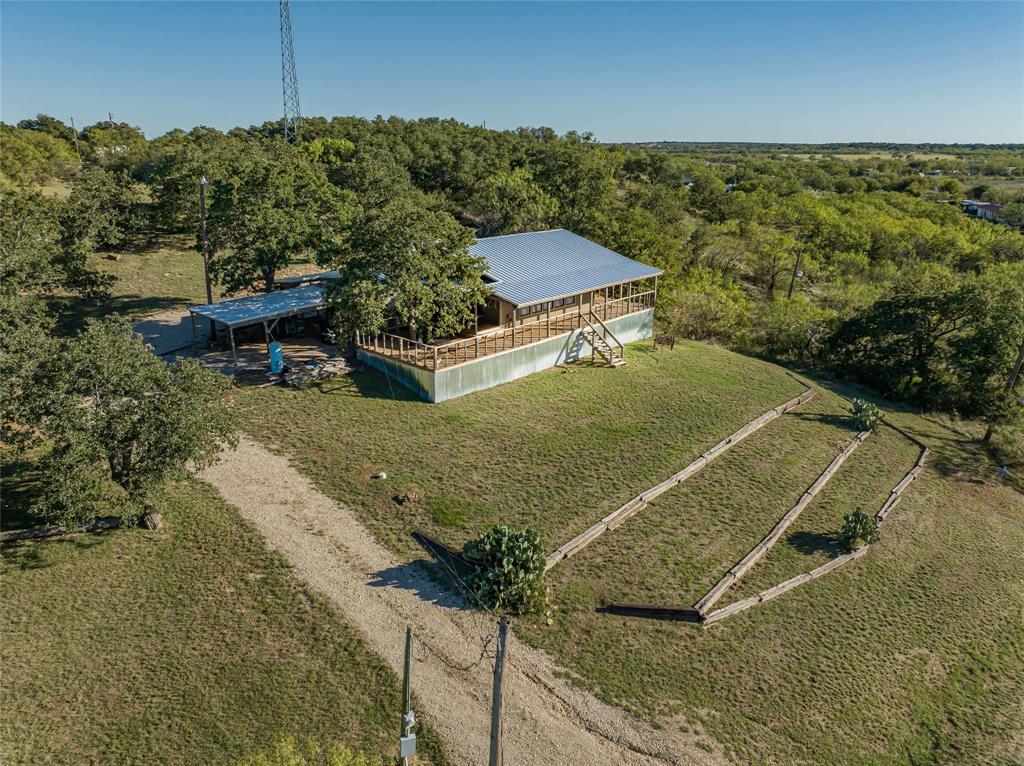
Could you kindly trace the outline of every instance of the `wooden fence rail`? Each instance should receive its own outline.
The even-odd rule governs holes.
[[[740,441],[781,415],[803,404],[814,396],[816,389],[800,381],[808,389],[801,394],[756,418],[708,450],[685,468],[662,482],[631,499],[601,520],[554,551],[546,559],[545,570],[550,570],[561,561],[576,554],[607,531],[617,527],[646,506],[648,502],[689,478]]]
[[[870,434],[870,431],[861,431],[853,440],[829,465],[801,497],[795,505],[785,514],[766,537],[756,545],[731,569],[693,606],[701,612],[706,612],[720,597],[753,567],[774,545],[848,458]]]
[[[598,611],[626,616],[646,617],[656,619],[696,622],[706,626],[746,610],[756,605],[775,598],[802,585],[817,579],[834,570],[867,554],[870,546],[866,545],[853,551],[840,555],[813,570],[795,576],[756,594],[710,612],[696,605],[690,608],[649,605],[636,605],[615,603],[602,607]],[[875,517],[879,525],[899,502],[902,494],[923,470],[930,451],[923,443],[904,433],[910,439],[920,447],[921,451],[914,465],[895,486]]]

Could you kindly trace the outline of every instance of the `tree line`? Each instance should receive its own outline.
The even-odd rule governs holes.
[[[954,203],[970,191],[956,175],[925,175],[912,147],[894,147],[889,156],[839,158],[834,146],[814,157],[723,146],[676,148],[599,144],[592,135],[539,128],[497,131],[448,119],[305,118],[297,143],[285,142],[277,122],[222,132],[205,126],[148,139],[130,126],[99,124],[79,135],[80,164],[64,171],[73,189],[67,201],[46,201],[24,189],[61,164],[18,175],[3,168],[5,182],[23,202],[4,215],[47,215],[62,258],[78,259],[93,247],[119,247],[155,232],[198,233],[198,178],[207,177],[213,275],[228,293],[270,289],[279,271],[302,258],[342,272],[331,298],[343,329],[374,331],[393,310],[425,341],[450,335],[464,325],[485,293],[481,264],[466,251],[473,238],[561,226],[665,271],[656,314],[665,331],[849,377],[914,406],[998,422],[1003,444],[1019,444],[1022,401],[1005,386],[1024,338],[1024,236],[1012,226],[969,218]],[[960,148],[948,171],[966,168],[1024,166],[1020,147]],[[64,147],[41,155],[65,158],[74,141],[52,118],[40,117],[3,131],[39,135]]]

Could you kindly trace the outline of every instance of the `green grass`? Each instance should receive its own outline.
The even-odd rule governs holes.
[[[555,623],[519,622],[518,635],[553,654],[581,686],[662,726],[702,725],[738,763],[949,764],[1018,763],[1024,698],[1023,529],[1021,488],[993,484],[991,463],[969,440],[946,425],[910,413],[889,411],[894,422],[927,442],[934,450],[928,469],[907,493],[866,558],[785,596],[708,628],[609,616],[594,610],[609,599],[690,605],[772,527],[855,434],[845,417],[849,404],[826,384],[806,406],[777,420],[551,573]],[[238,397],[249,432],[290,454],[326,493],[350,504],[379,537],[406,559],[423,556],[408,539],[411,529],[424,528],[455,545],[497,521],[539,529],[549,551],[636,493],[678,470],[729,431],[802,390],[794,380],[772,365],[701,344],[683,343],[673,352],[630,346],[623,369],[578,366],[569,371],[550,371],[438,406],[421,403],[374,372],[359,373],[307,391],[245,389]],[[820,564],[836,553],[834,538],[843,515],[859,505],[873,513],[918,456],[914,444],[888,427],[867,440],[763,562],[722,601],[723,605]],[[421,502],[400,507],[390,499],[408,486],[422,490]],[[369,478],[380,469],[389,472],[384,482]]]
[[[2,685],[3,705],[0,709],[0,759],[6,764],[85,764],[89,763],[228,764],[289,735],[325,743],[337,740],[375,756],[395,755],[400,695],[398,679],[324,601],[298,583],[281,557],[267,551],[258,533],[206,485],[187,480],[173,485],[161,507],[168,525],[159,534],[133,530],[11,546],[4,550],[0,595]],[[30,463],[14,466],[15,487],[5,483],[5,508],[21,506],[32,485]],[[419,742],[424,762],[445,763],[433,734],[429,730]]]
[[[108,297],[99,299],[75,297],[54,299],[63,331],[75,332],[84,319],[113,315],[123,315],[131,318],[176,309],[182,310],[189,305],[206,301],[202,258],[192,247],[192,240],[186,235],[162,236],[150,244],[122,252],[94,254],[87,259],[90,267],[117,278]],[[215,288],[215,300],[220,292]]]
[[[649,345],[629,347],[623,371],[585,365],[543,373],[439,405],[428,405],[374,371],[356,373],[304,391],[278,388],[243,389],[238,400],[248,432],[285,450],[327,493],[351,503],[364,522],[399,553],[411,554],[417,550],[408,533],[419,527],[457,545],[496,523],[534,526],[552,550],[637,493],[683,467],[726,434],[804,389],[797,381],[768,365],[708,346],[681,343],[674,352],[653,352]],[[423,496],[417,504],[398,506],[392,498],[408,487],[417,487]],[[370,479],[380,470],[389,474],[386,480]]]

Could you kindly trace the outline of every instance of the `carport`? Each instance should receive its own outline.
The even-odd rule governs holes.
[[[196,316],[202,317],[225,328],[229,337],[233,363],[233,373],[237,373],[238,357],[234,334],[235,329],[262,324],[267,344],[273,340],[273,332],[280,320],[288,317],[303,316],[325,309],[324,290],[321,285],[307,285],[299,287],[207,304],[203,304],[189,307],[192,325],[193,351],[196,343]]]

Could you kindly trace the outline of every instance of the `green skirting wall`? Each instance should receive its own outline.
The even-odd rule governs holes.
[[[532,344],[435,372],[402,363],[360,348],[356,353],[360,361],[384,373],[430,402],[441,402],[507,382],[562,364],[570,363],[591,355],[590,345],[576,332]],[[625,344],[653,337],[653,310],[647,310],[605,322],[618,340]]]

